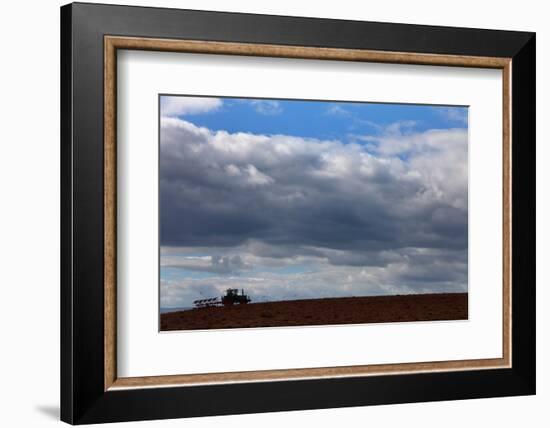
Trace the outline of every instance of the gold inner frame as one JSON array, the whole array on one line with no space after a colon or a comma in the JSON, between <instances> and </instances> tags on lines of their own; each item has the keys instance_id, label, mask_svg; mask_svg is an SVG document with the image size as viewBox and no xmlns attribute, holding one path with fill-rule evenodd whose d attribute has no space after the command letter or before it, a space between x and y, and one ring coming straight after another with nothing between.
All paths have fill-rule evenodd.
<instances>
[{"instance_id":1,"label":"gold inner frame","mask_svg":"<svg viewBox=\"0 0 550 428\"><path fill-rule=\"evenodd\" d=\"M366 50L292 46L223 42L179 40L111 36L104 36L104 387L105 391L112 389L245 382L318 378L351 377L374 375L503 368L511 367L511 267L511 63L511 58L505 58L374 51ZM428 65L502 69L503 93L503 214L502 222L503 238L503 320L502 324L503 346L501 358L427 362L310 368L157 376L118 378L117 374L116 339L117 332L116 309L116 240L117 214L116 205L117 171L116 126L117 49L272 57Z\"/></svg>"}]
</instances>

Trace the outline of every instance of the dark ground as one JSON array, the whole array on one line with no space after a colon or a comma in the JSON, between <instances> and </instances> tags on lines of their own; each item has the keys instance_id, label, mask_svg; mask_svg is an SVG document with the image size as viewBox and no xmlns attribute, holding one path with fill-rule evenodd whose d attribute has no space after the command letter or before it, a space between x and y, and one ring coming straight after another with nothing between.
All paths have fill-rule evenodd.
<instances>
[{"instance_id":1,"label":"dark ground","mask_svg":"<svg viewBox=\"0 0 550 428\"><path fill-rule=\"evenodd\" d=\"M468 293L449 293L447 294L431 294L314 299L271 302L197 309L161 314L161 331L258 327L324 325L393 322L451 320L463 320L468 318Z\"/></svg>"}]
</instances>

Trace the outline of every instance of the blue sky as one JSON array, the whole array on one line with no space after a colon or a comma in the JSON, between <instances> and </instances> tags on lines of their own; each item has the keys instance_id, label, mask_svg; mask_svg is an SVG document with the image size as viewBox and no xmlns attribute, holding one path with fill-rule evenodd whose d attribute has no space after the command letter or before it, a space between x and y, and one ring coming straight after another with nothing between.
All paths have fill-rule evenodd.
<instances>
[{"instance_id":1,"label":"blue sky","mask_svg":"<svg viewBox=\"0 0 550 428\"><path fill-rule=\"evenodd\" d=\"M161 248L161 308L190 307L195 299L220 296L225 288L243 288L256 302L288 299L467 291L468 136L466 107L178 96L160 96L160 214Z\"/></svg>"},{"instance_id":2,"label":"blue sky","mask_svg":"<svg viewBox=\"0 0 550 428\"><path fill-rule=\"evenodd\" d=\"M199 114L184 114L180 117L192 118L194 124L215 131L223 130L232 133L242 132L266 134L282 134L307 138L348 140L355 134L370 134L379 135L389 126L396 123L409 123L409 129L419 132L431 129L467 128L467 107L438 106L347 102L308 101L260 99L223 98L223 104L217 109Z\"/></svg>"}]
</instances>

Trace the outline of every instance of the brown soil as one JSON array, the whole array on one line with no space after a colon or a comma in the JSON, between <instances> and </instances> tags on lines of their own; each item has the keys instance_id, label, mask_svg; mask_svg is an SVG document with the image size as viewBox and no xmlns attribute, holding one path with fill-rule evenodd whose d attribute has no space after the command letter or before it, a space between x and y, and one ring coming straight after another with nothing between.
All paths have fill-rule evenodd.
<instances>
[{"instance_id":1,"label":"brown soil","mask_svg":"<svg viewBox=\"0 0 550 428\"><path fill-rule=\"evenodd\" d=\"M468 293L449 293L447 294L432 294L337 298L298 300L257 303L227 307L212 307L161 314L161 331L182 330L290 326L325 325L394 322L449 320L462 320L468 318Z\"/></svg>"}]
</instances>

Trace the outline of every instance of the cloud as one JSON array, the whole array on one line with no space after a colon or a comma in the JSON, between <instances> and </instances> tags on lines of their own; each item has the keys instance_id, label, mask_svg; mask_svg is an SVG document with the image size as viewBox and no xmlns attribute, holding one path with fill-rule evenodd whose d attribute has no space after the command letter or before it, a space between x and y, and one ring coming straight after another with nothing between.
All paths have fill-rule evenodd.
<instances>
[{"instance_id":1,"label":"cloud","mask_svg":"<svg viewBox=\"0 0 550 428\"><path fill-rule=\"evenodd\" d=\"M405 133L411 133L413 128L416 126L417 122L412 120L401 120L403 121L398 121L390 124L382 128L382 134L386 134L392 136L396 136L400 137Z\"/></svg>"},{"instance_id":2,"label":"cloud","mask_svg":"<svg viewBox=\"0 0 550 428\"><path fill-rule=\"evenodd\" d=\"M161 96L161 117L173 117L205 113L219 109L223 103L219 98L198 97L176 96Z\"/></svg>"},{"instance_id":3,"label":"cloud","mask_svg":"<svg viewBox=\"0 0 550 428\"><path fill-rule=\"evenodd\" d=\"M326 108L325 112L328 116L329 115L344 117L348 117L352 115L352 113L341 106L337 104L331 104Z\"/></svg>"},{"instance_id":4,"label":"cloud","mask_svg":"<svg viewBox=\"0 0 550 428\"><path fill-rule=\"evenodd\" d=\"M468 121L468 107L451 107L447 108L441 107L436 107L436 112L444 118L450 122L454 122L463 125L467 125Z\"/></svg>"},{"instance_id":5,"label":"cloud","mask_svg":"<svg viewBox=\"0 0 550 428\"><path fill-rule=\"evenodd\" d=\"M225 165L225 170L228 175L234 178L238 177L238 178L242 179L238 182L243 186L260 186L269 184L273 183L273 179L267 175L257 170L255 166L250 164L240 167L233 164Z\"/></svg>"},{"instance_id":6,"label":"cloud","mask_svg":"<svg viewBox=\"0 0 550 428\"><path fill-rule=\"evenodd\" d=\"M161 261L161 266L164 268L168 268L183 269L191 271L207 272L223 274L227 274L236 273L242 270L250 268L249 266L243 262L239 254L235 255L236 254L222 256L218 255L204 256L200 257L192 256L183 257L173 256L163 257Z\"/></svg>"},{"instance_id":7,"label":"cloud","mask_svg":"<svg viewBox=\"0 0 550 428\"><path fill-rule=\"evenodd\" d=\"M466 246L466 233L460 236L437 223L437 212L448 211L465 232L467 215L467 134L465 130L438 130L402 136L392 135L371 140L376 146L368 148L360 144L344 144L338 141L324 141L280 135L269 136L243 133L212 132L179 119L167 118L162 120L161 139L161 235L163 243L169 245L238 245L252 237L271 243L285 244L295 243L333 248L370 248L379 250L407 246Z\"/></svg>"},{"instance_id":8,"label":"cloud","mask_svg":"<svg viewBox=\"0 0 550 428\"><path fill-rule=\"evenodd\" d=\"M328 104L324 111L326 115L334 116L340 118L345 118L349 120L349 130L366 127L371 128L378 133L376 135L400 135L407 132L412 132L413 128L417 125L417 122L412 120L403 120L384 125L358 115L353 111L338 104ZM361 140L361 136L352 134L348 136L356 140Z\"/></svg>"},{"instance_id":9,"label":"cloud","mask_svg":"<svg viewBox=\"0 0 550 428\"><path fill-rule=\"evenodd\" d=\"M160 197L161 236L163 268L170 266L186 272L209 272L216 277L188 277L166 282L163 289L170 288L170 297L162 296L163 301L180 304L202 286L221 291L228 286L248 289L257 299L300 298L345 295L358 295L437 291L464 291L467 287L467 236L468 196L467 129L445 129L415 132L413 123L402 122L375 136L357 136L355 142L311 139L285 135L266 135L208 130L178 118L161 118Z\"/></svg>"},{"instance_id":10,"label":"cloud","mask_svg":"<svg viewBox=\"0 0 550 428\"><path fill-rule=\"evenodd\" d=\"M266 259L246 252L239 254L245 264L254 260L254 265L249 264L247 270L234 271L204 278L183 278L161 281L161 307L192 307L192 301L202 297L216 297L222 294L226 288L243 288L252 298L253 302L295 299L376 295L440 292L467 292L467 261L463 251L431 250L410 248L401 250L399 255L388 259L379 265L346 265L332 264L322 257L297 257L276 259L278 264L273 265ZM190 248L179 248L178 251L194 251ZM218 252L223 249L211 249ZM291 269L303 267L306 269Z\"/></svg>"},{"instance_id":11,"label":"cloud","mask_svg":"<svg viewBox=\"0 0 550 428\"><path fill-rule=\"evenodd\" d=\"M251 100L249 102L256 112L263 115L277 115L283 113L283 108L279 102L274 100Z\"/></svg>"}]
</instances>

